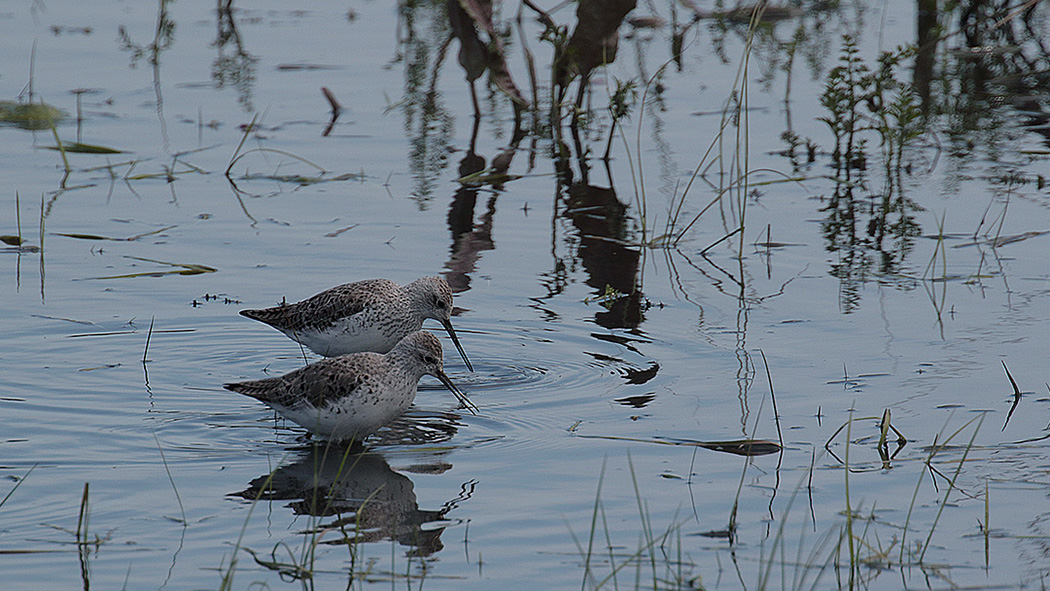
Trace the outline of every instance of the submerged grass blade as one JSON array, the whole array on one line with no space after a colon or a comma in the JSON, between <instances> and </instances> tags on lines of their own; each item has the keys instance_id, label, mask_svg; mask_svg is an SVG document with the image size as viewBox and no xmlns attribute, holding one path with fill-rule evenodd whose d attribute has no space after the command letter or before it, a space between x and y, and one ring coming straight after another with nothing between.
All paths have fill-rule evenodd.
<instances>
[{"instance_id":1,"label":"submerged grass blade","mask_svg":"<svg viewBox=\"0 0 1050 591\"><path fill-rule=\"evenodd\" d=\"M151 322L148 329L147 336L142 359L143 364L147 363L148 359L147 358L149 346L150 344L154 326L155 316L151 318ZM158 443L159 446L159 440Z\"/></svg>"},{"instance_id":2,"label":"submerged grass blade","mask_svg":"<svg viewBox=\"0 0 1050 591\"><path fill-rule=\"evenodd\" d=\"M273 174L257 173L247 174L241 177L242 180L272 180L280 182L292 183L302 186L308 186L321 183L354 180L364 180L365 176L363 173L345 173L338 175L328 177L324 176L327 171L321 170L320 174L316 176L307 176L296 174ZM285 153L284 154L295 158L299 157ZM265 151L274 151L268 149ZM504 180L507 180L504 174Z\"/></svg>"},{"instance_id":3,"label":"submerged grass blade","mask_svg":"<svg viewBox=\"0 0 1050 591\"><path fill-rule=\"evenodd\" d=\"M16 191L16 221L17 233L19 245L23 242L22 237L21 223L20 208L20 197L18 191Z\"/></svg>"},{"instance_id":4,"label":"submerged grass blade","mask_svg":"<svg viewBox=\"0 0 1050 591\"><path fill-rule=\"evenodd\" d=\"M34 464L22 477L17 479L14 486L0 501L0 507L2 507L12 495L32 472L36 468L38 464Z\"/></svg>"},{"instance_id":5,"label":"submerged grass blade","mask_svg":"<svg viewBox=\"0 0 1050 591\"><path fill-rule=\"evenodd\" d=\"M583 580L581 583L581 591L585 590L588 577L592 576L591 569L591 559L593 555L593 547L598 517L601 506L601 491L607 463L607 458L603 459L592 512L591 524L588 539L588 544L585 555L584 574Z\"/></svg>"},{"instance_id":6,"label":"submerged grass blade","mask_svg":"<svg viewBox=\"0 0 1050 591\"><path fill-rule=\"evenodd\" d=\"M855 589L855 576L858 570L857 557L854 543L853 520L853 510L850 497L850 483L849 479L850 471L849 462L851 435L851 431L853 422L852 409L849 418L846 424L846 431L844 471L845 486L846 520L845 534L848 542L847 546L849 554L849 589Z\"/></svg>"},{"instance_id":7,"label":"submerged grass blade","mask_svg":"<svg viewBox=\"0 0 1050 591\"><path fill-rule=\"evenodd\" d=\"M185 510L177 487L168 465L161 445L155 431L153 435L155 441L166 473L174 491L177 503L180 509L182 526L188 525ZM151 319L151 332L153 323ZM148 339L147 341L147 349L148 347Z\"/></svg>"},{"instance_id":8,"label":"submerged grass blade","mask_svg":"<svg viewBox=\"0 0 1050 591\"><path fill-rule=\"evenodd\" d=\"M771 375L766 357L763 350L760 350L769 384L771 398L774 415L774 417L781 449L783 448L783 438L776 401Z\"/></svg>"},{"instance_id":9,"label":"submerged grass blade","mask_svg":"<svg viewBox=\"0 0 1050 591\"><path fill-rule=\"evenodd\" d=\"M88 523L89 483L85 482L83 489L76 530L75 533L77 543L81 545L87 536Z\"/></svg>"},{"instance_id":10,"label":"submerged grass blade","mask_svg":"<svg viewBox=\"0 0 1050 591\"><path fill-rule=\"evenodd\" d=\"M937 512L929 531L919 557L918 561L921 565L944 509L948 502L948 498L952 491L956 489L955 484L960 474L970 452L973 448L976 437L979 431L985 415L983 413L966 424L968 425L977 420L970 438L957 465L948 487L941 502L938 506Z\"/></svg>"}]
</instances>

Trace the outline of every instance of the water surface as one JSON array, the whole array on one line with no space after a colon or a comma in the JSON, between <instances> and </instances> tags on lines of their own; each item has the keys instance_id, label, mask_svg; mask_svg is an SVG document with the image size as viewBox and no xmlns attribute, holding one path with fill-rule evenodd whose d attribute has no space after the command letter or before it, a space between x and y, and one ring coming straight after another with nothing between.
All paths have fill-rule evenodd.
<instances>
[{"instance_id":1,"label":"water surface","mask_svg":"<svg viewBox=\"0 0 1050 591\"><path fill-rule=\"evenodd\" d=\"M118 154L68 153L68 176L50 128L0 127L0 235L22 235L25 245L0 252L0 308L6 343L0 350L0 496L17 487L0 507L0 557L5 585L15 588L219 589L225 576L235 589L403 585L409 588L653 588L1033 587L1047 577L1048 339L1050 318L1046 98L1016 80L1038 79L1047 8L1037 4L1031 32L1011 19L1016 45L955 31L951 14L928 88L930 124L888 171L876 131L865 130L867 167L837 168L821 95L848 32L869 69L879 53L920 37L915 5L899 2L815 6L760 27L746 52L747 26L729 19L693 18L680 4L640 5L630 16L660 16L662 27L623 24L617 60L591 77L592 122L579 135L590 157L581 159L564 120L567 161L557 162L547 120L515 144L512 102L481 79L475 83L482 115L474 139L472 99L453 42L440 58L450 28L444 3L324 6L244 5L224 14L205 2L119 3L50 2L6 7L0 17L0 99L24 103L43 100L68 114L55 128L62 140L118 149ZM296 344L236 311L300 299L341 282L380 276L404 282L441 273L457 288L455 326L476 370L470 374L445 337L447 373L481 409L465 414L435 380L424 379L414 410L342 474L336 457L258 403L221 389L223 383L289 372L305 362ZM524 49L536 59L540 99L549 107L551 50L532 11L523 8L524 42L514 23L517 5L502 5L496 15L514 82L532 100ZM637 99L603 165L610 120L604 107L617 81L638 80ZM750 439L783 441L784 453L749 458L681 443ZM672 246L660 237L692 178L675 225L679 231L744 170L748 187L731 190ZM503 153L514 155L504 183L463 184L456 180ZM879 448L879 420L887 411L907 445ZM922 53L896 75L923 88ZM323 86L345 107L332 124ZM577 18L568 6L550 16L571 29ZM676 32L684 43L679 64L671 58ZM800 138L792 156L785 131Z\"/></svg>"}]
</instances>

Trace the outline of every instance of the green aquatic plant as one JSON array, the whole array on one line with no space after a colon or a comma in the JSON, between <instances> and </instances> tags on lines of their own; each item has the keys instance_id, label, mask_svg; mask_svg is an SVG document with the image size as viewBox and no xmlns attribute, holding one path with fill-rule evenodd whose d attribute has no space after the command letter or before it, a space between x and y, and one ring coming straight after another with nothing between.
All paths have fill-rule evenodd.
<instances>
[{"instance_id":1,"label":"green aquatic plant","mask_svg":"<svg viewBox=\"0 0 1050 591\"><path fill-rule=\"evenodd\" d=\"M924 209L907 192L904 179L913 169L913 159L919 154L910 152L926 132L927 120L913 84L905 80L902 71L917 51L909 45L881 53L872 67L861 55L855 40L848 35L844 37L838 65L829 72L819 101L826 114L818 118L832 133L834 145L830 151L835 184L830 194L822 198L826 215L821 224L828 251L839 253L839 259L832 264L830 273L842 282L841 306L848 312L856 308L859 298L859 288L872 273L900 278L902 264L912 249L914 238L922 233L914 214ZM803 145L800 137L788 135L783 138L789 146L783 154L790 158ZM815 150L807 144L807 152L815 155ZM877 161L881 166L870 166Z\"/></svg>"},{"instance_id":2,"label":"green aquatic plant","mask_svg":"<svg viewBox=\"0 0 1050 591\"><path fill-rule=\"evenodd\" d=\"M0 125L9 125L23 129L35 131L49 129L53 124L62 121L67 115L63 110L43 102L0 101Z\"/></svg>"},{"instance_id":3,"label":"green aquatic plant","mask_svg":"<svg viewBox=\"0 0 1050 591\"><path fill-rule=\"evenodd\" d=\"M861 58L855 40L848 34L843 37L844 44L839 59L840 64L830 71L820 98L820 104L827 111L827 115L816 118L828 126L834 137L834 148L832 152L832 158L837 168L844 163L846 172L858 165L863 158L862 146L858 145L858 134L864 126L861 110L862 104L868 95L868 86L870 71Z\"/></svg>"},{"instance_id":4,"label":"green aquatic plant","mask_svg":"<svg viewBox=\"0 0 1050 591\"><path fill-rule=\"evenodd\" d=\"M856 42L851 35L844 35L839 64L829 72L819 101L827 114L816 118L827 125L834 138L834 147L831 153L836 169L844 171L846 179L850 178L850 170L862 170L866 168L868 157L866 153L867 134L873 132L878 135L888 177L899 173L904 166L904 150L925 132L926 124L918 96L911 83L904 81L898 72L906 61L913 58L918 51L912 46L902 46L893 51L884 51L877 57L877 65L873 70L862 58Z\"/></svg>"}]
</instances>

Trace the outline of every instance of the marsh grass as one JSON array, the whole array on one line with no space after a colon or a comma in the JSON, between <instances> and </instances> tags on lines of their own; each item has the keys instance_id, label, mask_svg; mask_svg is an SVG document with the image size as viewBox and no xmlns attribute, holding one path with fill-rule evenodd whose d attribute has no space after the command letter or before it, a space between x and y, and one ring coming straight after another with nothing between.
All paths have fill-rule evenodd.
<instances>
[{"instance_id":1,"label":"marsh grass","mask_svg":"<svg viewBox=\"0 0 1050 591\"><path fill-rule=\"evenodd\" d=\"M238 568L240 551L244 548L242 544L254 511L266 489L284 458L282 458L268 476L265 483L260 488L257 495L249 504L249 508L241 527L237 538L233 545L233 549L229 557L229 563L226 562L226 556L223 557L219 567L220 576L219 591L229 591L233 589L234 578Z\"/></svg>"},{"instance_id":2,"label":"marsh grass","mask_svg":"<svg viewBox=\"0 0 1050 591\"><path fill-rule=\"evenodd\" d=\"M927 562L926 553L932 543L943 512L953 494L960 493L971 498L975 496L959 489L958 482L983 420L983 414L970 420L942 440L943 431L935 436L934 443L922 460L915 491L906 509L907 518L903 524L894 524L879 516L877 501L867 509L854 498L854 479L867 471L850 464L851 448L856 446L853 436L853 424L862 418L851 417L836 433L846 432L844 459L839 464L844 476L842 493L845 504L842 524L830 527L821 534L806 553L805 524L798 528L799 536L794 561L786 560L784 551L786 526L796 497L806 477L801 478L784 509L770 550L762 565L759 589L792 589L817 588L819 581L830 569L837 574L836 587L842 589L866 588L883 572L897 570L905 581L909 570L915 569L927 579L941 577L946 564ZM918 510L919 493L927 474L935 474L948 483L934 514L923 530L917 530L913 518ZM964 446L953 446L955 450L961 450L959 459L953 460L956 468L949 477L935 467L938 453L949 448L950 442L965 433L967 429L971 430L969 439ZM987 524L990 520L987 479L984 480L983 523L986 561L988 554ZM884 413L880 432L879 447L886 445L888 413ZM907 537L915 532L925 536L922 541L909 544ZM781 575L781 584L771 583L772 571L779 567ZM890 503L882 507L883 511L901 510ZM892 535L884 541L880 531L888 529Z\"/></svg>"},{"instance_id":3,"label":"marsh grass","mask_svg":"<svg viewBox=\"0 0 1050 591\"><path fill-rule=\"evenodd\" d=\"M867 589L878 577L896 571L904 585L913 570L925 581L943 579L950 584L953 565L930 560L926 553L933 546L944 511L957 495L982 502L978 522L983 538L985 562L989 562L991 512L988 477L983 479L983 493L965 492L960 484L984 418L983 412L949 433L945 425L922 456L901 460L903 466L920 466L913 495L902 504L881 497L870 503L857 498L857 481L868 473L888 471L889 465L874 469L855 463L855 450L865 438L857 438L854 427L859 421L878 420L877 448L885 448L896 436L899 444L905 437L891 425L888 410L880 417L848 417L827 444L827 453L838 462L823 470L842 471L841 487L837 497L841 499L840 522L827 527L810 540L807 531L817 531L818 518L812 511L813 474L817 453L775 517L770 506L775 528L762 539L753 582L748 582L734 551L731 555L743 588L793 590L826 588ZM568 529L582 561L583 575L581 590L614 589L704 589L702 578L694 572L700 567L688 556L692 544L682 545L688 520L674 519L666 528L655 528L629 453L627 457L633 488L638 540L633 551L618 552L605 499L607 461L603 461L591 509L588 535L582 539ZM720 532L731 550L747 540L738 539L740 492L736 494L727 532ZM929 476L948 485L937 489L939 499L933 512L919 504L920 493ZM796 502L803 491L810 495L811 510L796 524ZM831 449L832 440L844 433L842 460ZM906 515L904 523L894 523L885 516L901 511ZM917 524L920 512L928 516L921 527ZM939 456L949 450L956 456L945 460ZM792 532L797 532L797 539L791 541Z\"/></svg>"},{"instance_id":4,"label":"marsh grass","mask_svg":"<svg viewBox=\"0 0 1050 591\"><path fill-rule=\"evenodd\" d=\"M642 496L632 460L629 453L627 457L638 515L639 527L637 546L633 551L617 553L602 496L606 465L603 461L591 514L591 519L586 545L580 540L569 525L569 531L583 562L584 575L581 584L581 591L621 587L621 578L626 579L625 570L634 569L633 588L672 589L697 589L698 578L691 576L693 565L685 555L680 530L687 521L675 519L663 530L655 530L651 515ZM604 541L604 551L599 551L599 533ZM598 573L599 566L607 567L602 573Z\"/></svg>"},{"instance_id":5,"label":"marsh grass","mask_svg":"<svg viewBox=\"0 0 1050 591\"><path fill-rule=\"evenodd\" d=\"M701 251L704 256L717 245L739 235L736 254L742 261L746 223L747 202L754 185L751 176L758 171L750 169L749 89L748 85L750 62L756 35L768 7L767 2L759 2L751 6L742 8L740 13L749 15L745 22L747 27L744 45L730 92L722 106L718 127L680 192L677 186L668 203L662 233L656 236L653 230L658 224L656 218L650 223L642 162L642 115L639 116L635 140L637 155L638 181L636 191L642 235L641 244L650 248L677 249L681 242L707 212L717 205L721 211L724 234ZM683 216L690 192L698 181L705 182L713 197L685 222ZM659 78L665 69L676 61L673 56L648 80L641 101L644 106L650 88ZM783 177L779 182L800 180L776 171L771 171ZM678 39L677 43L684 44L684 39Z\"/></svg>"},{"instance_id":6,"label":"marsh grass","mask_svg":"<svg viewBox=\"0 0 1050 591\"><path fill-rule=\"evenodd\" d=\"M666 528L659 530L654 527L652 517L643 498L631 456L628 451L627 458L636 507L640 524L636 550L627 554L617 554L602 499L602 492L607 460L603 462L591 515L591 521L586 548L569 526L570 534L583 560L584 576L580 591L604 589L611 584L614 589L620 589L620 573L627 567L634 567L633 589L703 589L702 577L693 575L695 565L684 548L681 530L688 523L688 519L680 519L676 516ZM732 445L725 449L720 448L717 442L694 442L650 440L646 442L674 445L684 444L731 452L745 457L726 529L717 533L718 537L724 537L732 547L736 542L740 504L751 457L784 451L778 415L775 419L781 444L755 439L755 432L760 424L765 398L758 410L750 438L735 442L720 442ZM606 552L599 555L595 541L599 532L604 539ZM771 374L766 365L774 414L777 414ZM608 572L601 576L595 571L599 560L608 567ZM608 437L614 439L640 440L626 438ZM598 531L599 515L602 529ZM691 484L692 461L689 470Z\"/></svg>"},{"instance_id":7,"label":"marsh grass","mask_svg":"<svg viewBox=\"0 0 1050 591\"><path fill-rule=\"evenodd\" d=\"M174 478L172 474L164 453L163 448L155 432L152 434L156 444L165 472L172 487L180 512L181 518L176 521L185 527L188 523L184 506ZM151 324L150 328L152 333L153 322L151 318ZM146 360L144 351L143 364ZM147 351L148 349L148 338L147 340Z\"/></svg>"}]
</instances>

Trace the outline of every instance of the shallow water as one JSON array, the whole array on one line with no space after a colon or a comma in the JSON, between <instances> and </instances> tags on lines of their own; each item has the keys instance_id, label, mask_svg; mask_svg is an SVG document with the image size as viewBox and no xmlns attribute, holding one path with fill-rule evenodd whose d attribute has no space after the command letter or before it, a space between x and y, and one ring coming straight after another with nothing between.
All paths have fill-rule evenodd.
<instances>
[{"instance_id":1,"label":"shallow water","mask_svg":"<svg viewBox=\"0 0 1050 591\"><path fill-rule=\"evenodd\" d=\"M396 8L385 3L290 8L277 3L236 7L234 36L206 2L146 4L49 2L1 9L0 99L17 101L33 64L32 95L70 114L56 129L62 139L122 149L123 154L67 154L73 172L66 179L51 131L0 126L1 235L22 234L28 246L0 251L0 311L7 343L0 350L0 499L15 489L0 507L0 562L5 588L217 589L232 571L232 589L390 585L435 588L654 588L850 588L847 530L853 528L859 587L1031 588L1047 577L1048 470L1050 275L1046 262L1049 201L1044 96L1022 94L1005 78L989 77L986 101L967 113L959 90L959 110L941 116L912 148L897 191L914 201L911 236L870 239L871 195L887 191L876 144L853 203L835 198L830 137L818 99L845 32L853 32L869 65L879 50L914 40L915 7L907 3L853 4L786 19L756 38L747 73L748 188L744 232L710 248L739 223L740 209L727 198L704 215L675 248L638 245L662 233L668 214L716 135L744 52L743 27L706 19L688 29L681 68L670 65L625 122L608 171L592 157L588 190L559 188L549 137L522 140L503 186L458 184L471 142L472 106L453 43L436 74L433 70L448 28L442 3ZM304 363L296 344L236 311L304 298L340 282L380 276L402 282L441 273L457 288L455 327L477 371L469 373L445 336L447 373L481 410L476 417L462 411L437 381L425 377L414 409L340 479L339 463L259 403L223 390L222 383L288 372ZM623 29L618 60L593 79L592 107L600 108L614 79L650 78L669 60L671 6L645 6L633 14L658 14L669 22L659 29ZM477 83L483 112L474 150L489 162L508 145L514 124L509 100ZM743 153L732 126L713 153L725 157L689 189L678 228L714 199ZM781 439L784 453L749 458L673 442ZM779 134L788 129L821 145L814 162L793 167ZM887 410L908 444L880 458L878 418ZM511 27L507 58L519 88L528 89L521 39ZM551 60L536 22L526 17L527 45L541 65ZM785 45L798 30L806 34L788 76ZM324 86L346 107L331 130ZM607 128L584 135L593 157L604 152ZM1014 396L1004 363L1023 395L1007 423ZM511 24L517 7L506 5L498 22ZM76 533L87 482L87 521ZM947 56L960 46L957 35L940 46ZM571 8L552 15L571 27ZM253 118L260 128L239 147ZM253 501L272 472L272 489Z\"/></svg>"}]
</instances>

